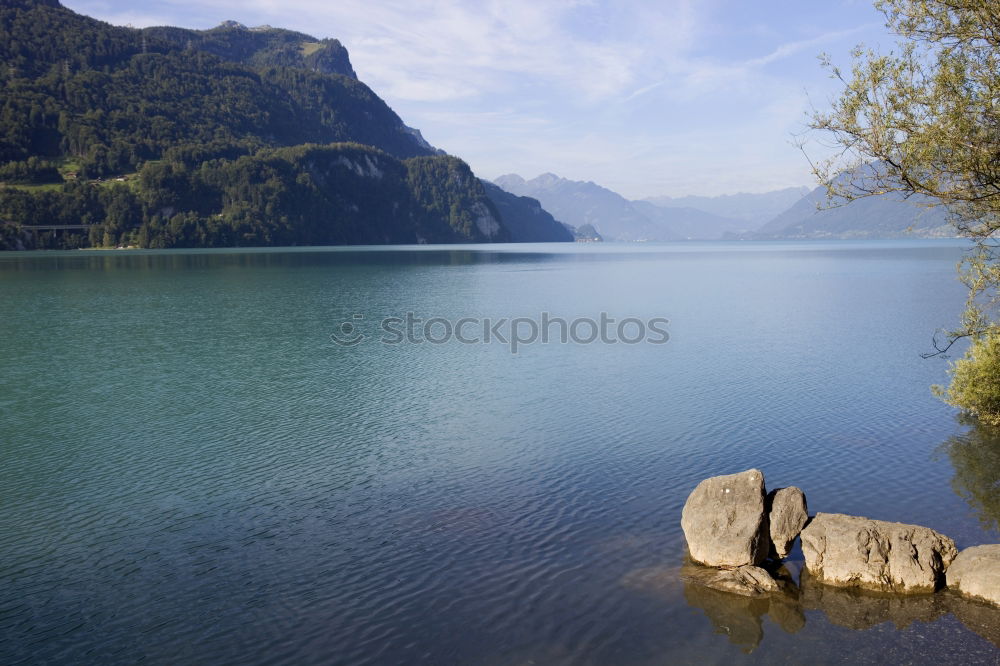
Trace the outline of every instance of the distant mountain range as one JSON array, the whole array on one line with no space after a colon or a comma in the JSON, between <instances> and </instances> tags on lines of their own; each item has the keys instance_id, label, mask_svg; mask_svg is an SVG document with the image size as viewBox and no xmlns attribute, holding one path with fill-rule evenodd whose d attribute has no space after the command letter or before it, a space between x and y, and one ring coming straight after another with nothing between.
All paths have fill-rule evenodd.
<instances>
[{"instance_id":1,"label":"distant mountain range","mask_svg":"<svg viewBox=\"0 0 1000 666\"><path fill-rule=\"evenodd\" d=\"M745 221L726 218L692 207L674 208L659 207L647 201L630 201L613 191L590 182L568 180L547 172L530 180L511 174L499 177L494 182L503 189L514 194L536 198L558 220L575 227L592 226L607 240L626 241L664 241L720 238L724 233L745 231L749 227Z\"/></svg>"},{"instance_id":2,"label":"distant mountain range","mask_svg":"<svg viewBox=\"0 0 1000 666\"><path fill-rule=\"evenodd\" d=\"M561 222L575 226L592 225L606 240L629 241L672 241L679 240L940 237L956 235L941 208L922 206L928 201L915 198L906 201L889 195L861 198L850 203L831 206L824 188L795 187L757 194L744 193L711 197L692 196L676 198L658 197L630 201L613 191L588 181L572 181L548 172L530 180L511 173L493 181L502 188L517 195L534 197Z\"/></svg>"},{"instance_id":3,"label":"distant mountain range","mask_svg":"<svg viewBox=\"0 0 1000 666\"><path fill-rule=\"evenodd\" d=\"M793 187L762 193L739 193L712 197L700 196L687 196L675 198L664 196L648 198L644 200L657 206L667 208L691 208L707 212L726 218L745 221L751 229L760 227L789 208L809 192L809 187Z\"/></svg>"}]
</instances>

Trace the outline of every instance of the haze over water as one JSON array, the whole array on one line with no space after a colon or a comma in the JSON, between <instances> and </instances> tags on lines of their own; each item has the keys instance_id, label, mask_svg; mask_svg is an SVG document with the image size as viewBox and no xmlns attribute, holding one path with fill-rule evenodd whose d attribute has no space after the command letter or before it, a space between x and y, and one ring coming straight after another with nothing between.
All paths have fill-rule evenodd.
<instances>
[{"instance_id":1,"label":"haze over water","mask_svg":"<svg viewBox=\"0 0 1000 666\"><path fill-rule=\"evenodd\" d=\"M954 274L964 246L956 241L738 243L33 253L0 255L0 508L0 663L536 663L791 662L995 660L998 626L967 627L969 615L904 603L853 629L836 613L843 599L806 600L784 615L699 596L679 580L685 547L679 525L682 504L699 479L758 467L771 487L799 485L812 511L841 512L925 525L953 537L960 548L999 540L989 499L1000 469L997 441L961 423L928 389L947 380L945 360L922 360L935 329L956 323L965 293ZM506 344L380 344L377 322L410 312L426 318L609 317L669 318L668 344L531 344L512 354ZM329 337L347 320L369 337L355 346L340 346ZM797 575L802 554L796 549L789 568Z\"/></svg>"}]
</instances>

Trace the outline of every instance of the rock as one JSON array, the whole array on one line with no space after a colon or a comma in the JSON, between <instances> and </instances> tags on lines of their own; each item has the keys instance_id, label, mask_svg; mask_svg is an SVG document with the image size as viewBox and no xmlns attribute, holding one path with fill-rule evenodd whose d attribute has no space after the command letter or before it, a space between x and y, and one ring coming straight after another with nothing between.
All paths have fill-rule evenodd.
<instances>
[{"instance_id":1,"label":"rock","mask_svg":"<svg viewBox=\"0 0 1000 666\"><path fill-rule=\"evenodd\" d=\"M798 487L788 487L774 490L769 493L765 503L768 508L769 531L774 553L779 559L787 556L795 540L808 520L808 513L806 499L804 494Z\"/></svg>"},{"instance_id":2,"label":"rock","mask_svg":"<svg viewBox=\"0 0 1000 666\"><path fill-rule=\"evenodd\" d=\"M780 591L780 587L767 571L757 566L747 565L732 569L718 569L705 567L698 565L688 565L683 568L681 572L682 579L687 583L696 583L720 591L745 596L753 597L760 596Z\"/></svg>"},{"instance_id":3,"label":"rock","mask_svg":"<svg viewBox=\"0 0 1000 666\"><path fill-rule=\"evenodd\" d=\"M752 469L738 474L719 476L703 480L688 497L683 510L681 523L692 560L705 565L734 567L761 564L766 558L771 547L764 504L765 497L764 476L759 470Z\"/></svg>"},{"instance_id":4,"label":"rock","mask_svg":"<svg viewBox=\"0 0 1000 666\"><path fill-rule=\"evenodd\" d=\"M806 569L821 582L833 585L903 593L930 592L938 588L943 581L943 573L958 553L951 539L925 527L875 520L849 515L818 513L801 534Z\"/></svg>"},{"instance_id":5,"label":"rock","mask_svg":"<svg viewBox=\"0 0 1000 666\"><path fill-rule=\"evenodd\" d=\"M1000 606L1000 543L967 548L960 553L948 567L946 576L948 588L965 596L987 601Z\"/></svg>"}]
</instances>

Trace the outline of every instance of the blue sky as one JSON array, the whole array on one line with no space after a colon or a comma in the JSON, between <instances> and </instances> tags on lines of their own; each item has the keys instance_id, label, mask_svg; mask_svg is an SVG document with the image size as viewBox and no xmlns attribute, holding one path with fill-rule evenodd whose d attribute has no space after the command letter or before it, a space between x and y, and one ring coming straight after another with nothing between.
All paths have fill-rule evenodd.
<instances>
[{"instance_id":1,"label":"blue sky","mask_svg":"<svg viewBox=\"0 0 1000 666\"><path fill-rule=\"evenodd\" d=\"M848 65L850 49L859 43L888 50L895 42L869 0L618 0L144 0L62 0L66 7L122 26L174 25L205 29L230 18L251 26L267 24L340 39L349 50L355 71L412 126L417 127L431 143L465 159L480 176L491 178L512 171L528 178L547 171L576 180L591 180L631 197L764 191L794 185L814 185L806 160L793 138L804 131L809 108L826 106L837 88L817 62L819 53L829 53L838 64ZM825 154L818 136L806 146L812 156Z\"/></svg>"}]
</instances>

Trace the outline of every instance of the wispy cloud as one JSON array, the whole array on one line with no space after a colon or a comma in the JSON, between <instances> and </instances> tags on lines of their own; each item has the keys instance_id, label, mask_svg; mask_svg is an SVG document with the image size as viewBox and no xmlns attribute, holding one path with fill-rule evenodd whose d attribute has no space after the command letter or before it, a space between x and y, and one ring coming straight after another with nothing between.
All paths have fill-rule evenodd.
<instances>
[{"instance_id":1,"label":"wispy cloud","mask_svg":"<svg viewBox=\"0 0 1000 666\"><path fill-rule=\"evenodd\" d=\"M782 44L766 55L758 58L751 59L744 64L748 67L760 67L791 56L807 49L811 51L825 44L831 43L855 36L877 27L879 25L870 23L861 25L845 30L827 32L811 38Z\"/></svg>"},{"instance_id":2,"label":"wispy cloud","mask_svg":"<svg viewBox=\"0 0 1000 666\"><path fill-rule=\"evenodd\" d=\"M373 10L344 3L318 3L316 9L334 24L358 27L345 33L358 69L391 94L413 101L441 100L443 96L425 87L415 89L409 84L414 78L437 83L443 88L453 90L452 98L473 96L535 87L541 91L558 90L569 103L595 102L618 93L632 82L645 57L641 46L622 37L633 32L632 27L613 24L621 18L592 13L592 4L578 1L546 2L511 0L504 2L469 3L456 0L438 0L424 3L381 4ZM588 35L579 21L599 22Z\"/></svg>"},{"instance_id":3,"label":"wispy cloud","mask_svg":"<svg viewBox=\"0 0 1000 666\"><path fill-rule=\"evenodd\" d=\"M677 95L698 96L714 90L747 85L758 87L761 79L760 71L767 66L805 51L812 52L823 45L837 42L863 33L878 25L865 24L844 30L826 32L811 38L784 43L779 45L765 55L742 60L721 60L717 58L693 57L683 58L672 63L667 76L637 88L623 98L620 102L627 103L669 84Z\"/></svg>"},{"instance_id":4,"label":"wispy cloud","mask_svg":"<svg viewBox=\"0 0 1000 666\"><path fill-rule=\"evenodd\" d=\"M632 84L639 70L649 58L648 44L655 38L658 52L683 49L693 33L694 0L661 3L643 0L613 5L586 0L441 0L366 2L328 2L324 0L201 0L163 0L145 3L144 10L118 9L122 3L111 0L69 0L69 5L114 21L145 25L157 23L170 14L197 17L199 24L214 15L217 22L229 17L244 22L254 20L295 28L321 37L336 36L348 45L358 73L386 94L408 100L434 102L475 96L512 88L511 78L527 79L546 89L557 89L571 102L592 103L617 94Z\"/></svg>"}]
</instances>

